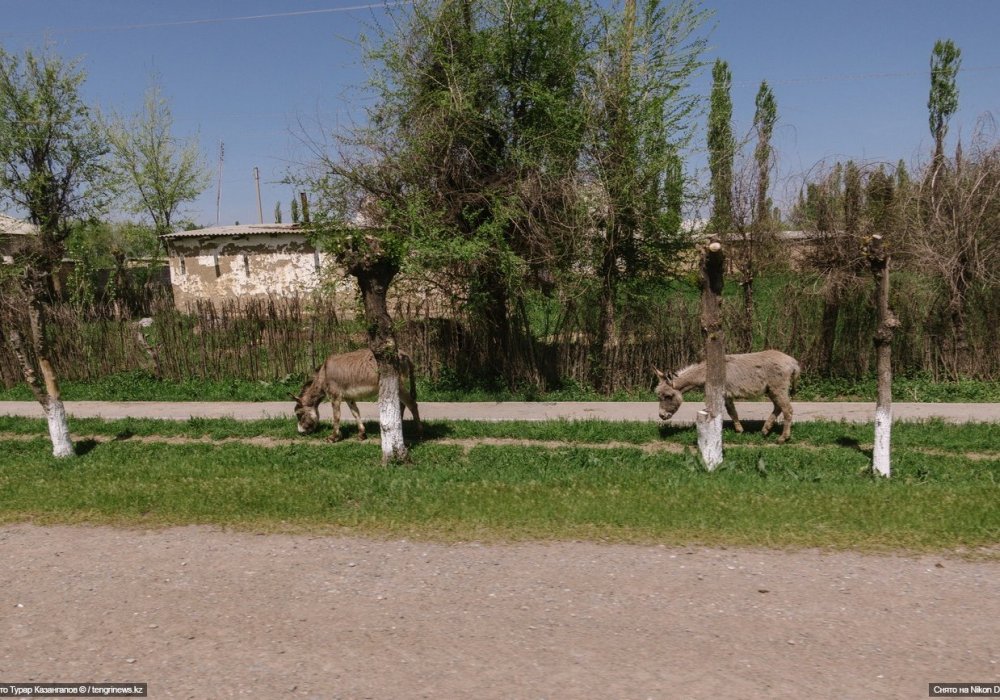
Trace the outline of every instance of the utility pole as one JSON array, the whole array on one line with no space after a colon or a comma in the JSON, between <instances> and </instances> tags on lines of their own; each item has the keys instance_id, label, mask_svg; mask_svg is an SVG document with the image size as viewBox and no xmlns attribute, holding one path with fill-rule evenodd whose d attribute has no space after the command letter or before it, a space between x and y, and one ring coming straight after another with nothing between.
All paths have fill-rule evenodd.
<instances>
[{"instance_id":1,"label":"utility pole","mask_svg":"<svg viewBox=\"0 0 1000 700\"><path fill-rule=\"evenodd\" d=\"M264 224L263 218L261 201L259 171L258 166L254 166L253 171L255 182L257 199L259 224Z\"/></svg>"},{"instance_id":2,"label":"utility pole","mask_svg":"<svg viewBox=\"0 0 1000 700\"><path fill-rule=\"evenodd\" d=\"M224 142L220 140L218 170L217 193L217 208L216 225L220 225L221 191L222 193L222 179L224 155Z\"/></svg>"}]
</instances>

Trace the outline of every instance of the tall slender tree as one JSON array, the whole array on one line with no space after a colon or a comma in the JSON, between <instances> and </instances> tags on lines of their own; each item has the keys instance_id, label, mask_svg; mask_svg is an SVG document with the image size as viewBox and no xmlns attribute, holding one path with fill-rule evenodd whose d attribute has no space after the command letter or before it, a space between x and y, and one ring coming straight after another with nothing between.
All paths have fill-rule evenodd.
<instances>
[{"instance_id":1,"label":"tall slender tree","mask_svg":"<svg viewBox=\"0 0 1000 700\"><path fill-rule=\"evenodd\" d=\"M746 227L744 219L737 226L743 240L739 252L735 257L743 299L743 312L740 327L739 346L744 353L752 350L755 312L754 301L754 284L760 260L770 244L772 236L772 208L769 196L770 186L770 174L773 167L773 150L771 141L777 117L776 99L766 81L762 81L755 100L755 111L753 126L757 138L754 150L754 174L743 187L751 192L743 192L749 210L750 226Z\"/></svg>"},{"instance_id":2,"label":"tall slender tree","mask_svg":"<svg viewBox=\"0 0 1000 700\"><path fill-rule=\"evenodd\" d=\"M713 67L713 84L711 94L708 127L708 141L709 163L713 203L709 226L710 230L719 233L730 233L733 223L732 189L733 185L733 170L736 145L732 127L731 73L727 63L718 58Z\"/></svg>"},{"instance_id":3,"label":"tall slender tree","mask_svg":"<svg viewBox=\"0 0 1000 700\"><path fill-rule=\"evenodd\" d=\"M54 54L25 51L22 58L0 50L0 198L23 212L39 231L16 252L14 265L3 271L5 314L9 320L0 331L20 362L26 381L47 415L54 457L70 457L74 451L56 372L51 342L58 330L49 327L49 303L55 284L55 271L63 257L65 242L75 223L99 211L107 201L107 141L80 94L85 75L75 62L68 62Z\"/></svg>"},{"instance_id":4,"label":"tall slender tree","mask_svg":"<svg viewBox=\"0 0 1000 700\"><path fill-rule=\"evenodd\" d=\"M944 140L947 134L949 121L958 108L958 98L957 75L961 65L961 50L949 39L935 41L930 60L930 92L928 102L930 130L935 142L934 159L934 171L939 167L944 155Z\"/></svg>"},{"instance_id":5,"label":"tall slender tree","mask_svg":"<svg viewBox=\"0 0 1000 700\"><path fill-rule=\"evenodd\" d=\"M778 118L776 101L773 92L766 81L762 81L755 100L754 128L757 135L757 142L754 153L754 157L757 167L757 194L755 202L754 226L759 231L764 231L769 225L771 210L769 195L770 185L770 172L773 167L773 154L772 139L774 126Z\"/></svg>"}]
</instances>

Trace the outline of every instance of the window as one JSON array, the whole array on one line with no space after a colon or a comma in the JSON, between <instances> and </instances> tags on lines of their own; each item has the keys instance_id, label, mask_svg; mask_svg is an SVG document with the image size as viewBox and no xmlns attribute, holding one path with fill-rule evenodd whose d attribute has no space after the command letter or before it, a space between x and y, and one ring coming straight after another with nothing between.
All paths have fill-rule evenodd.
<instances>
[{"instance_id":1,"label":"window","mask_svg":"<svg viewBox=\"0 0 1000 700\"><path fill-rule=\"evenodd\" d=\"M186 267L185 258L182 254L179 258L179 267L181 275L186 275Z\"/></svg>"},{"instance_id":2,"label":"window","mask_svg":"<svg viewBox=\"0 0 1000 700\"><path fill-rule=\"evenodd\" d=\"M243 257L243 265L244 271L246 276L249 277L250 273L249 256L245 254L241 257Z\"/></svg>"}]
</instances>

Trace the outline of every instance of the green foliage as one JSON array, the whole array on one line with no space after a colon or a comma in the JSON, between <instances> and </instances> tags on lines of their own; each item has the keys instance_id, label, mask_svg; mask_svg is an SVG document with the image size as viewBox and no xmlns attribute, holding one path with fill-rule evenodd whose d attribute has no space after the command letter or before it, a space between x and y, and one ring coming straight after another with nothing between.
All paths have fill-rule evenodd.
<instances>
[{"instance_id":1,"label":"green foliage","mask_svg":"<svg viewBox=\"0 0 1000 700\"><path fill-rule=\"evenodd\" d=\"M686 186L679 152L689 144L700 102L688 90L691 78L700 67L706 41L695 34L707 16L692 1L667 5L657 0L648 0L637 7L635 0L626 0L623 8L616 5L604 16L593 67L592 145L588 149L589 176L600 185L607 202L602 202L596 228L603 230L603 238L597 245L597 263L603 277L614 274L621 265L630 279L648 274L659 276L677 267L678 253L686 244L680 224Z\"/></svg>"},{"instance_id":2,"label":"green foliage","mask_svg":"<svg viewBox=\"0 0 1000 700\"><path fill-rule=\"evenodd\" d=\"M732 229L733 216L732 205L733 165L736 148L732 127L731 73L727 63L718 58L713 67L713 83L711 92L708 131L708 144L713 204L710 230L718 232L728 232Z\"/></svg>"},{"instance_id":3,"label":"green foliage","mask_svg":"<svg viewBox=\"0 0 1000 700\"><path fill-rule=\"evenodd\" d=\"M950 40L936 40L930 60L930 73L931 83L928 103L930 131L935 140L935 156L938 157L943 154L943 142L950 118L958 110L958 90L956 78L961 65L961 50Z\"/></svg>"},{"instance_id":4,"label":"green foliage","mask_svg":"<svg viewBox=\"0 0 1000 700\"><path fill-rule=\"evenodd\" d=\"M157 234L169 233L173 230L181 205L198 197L208 184L208 173L195 140L180 140L172 134L173 120L168 101L163 95L159 83L154 80L146 94L142 111L129 118L116 116L107 127L109 140L113 148L115 174L119 187L124 191L127 205L132 212L149 216Z\"/></svg>"},{"instance_id":5,"label":"green foliage","mask_svg":"<svg viewBox=\"0 0 1000 700\"><path fill-rule=\"evenodd\" d=\"M75 223L101 211L108 200L105 159L108 149L103 135L81 95L85 74L74 62L67 62L54 54L25 51L22 58L0 50L0 199L27 213L31 222L39 226L39 239L43 256L55 262L61 257L61 246Z\"/></svg>"},{"instance_id":6,"label":"green foliage","mask_svg":"<svg viewBox=\"0 0 1000 700\"><path fill-rule=\"evenodd\" d=\"M771 144L773 129L778 117L776 103L773 93L766 81L762 81L755 99L754 128L757 134L757 143L755 148L754 157L757 164L757 193L754 220L756 227L760 230L768 225L770 220L770 203L768 197L770 171L773 166L772 160L773 148Z\"/></svg>"}]
</instances>

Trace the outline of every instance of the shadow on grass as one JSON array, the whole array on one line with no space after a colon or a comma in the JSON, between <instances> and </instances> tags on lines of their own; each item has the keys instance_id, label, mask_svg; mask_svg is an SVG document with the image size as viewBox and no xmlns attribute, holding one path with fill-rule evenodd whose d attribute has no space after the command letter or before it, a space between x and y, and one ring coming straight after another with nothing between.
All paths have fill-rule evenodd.
<instances>
[{"instance_id":1,"label":"shadow on grass","mask_svg":"<svg viewBox=\"0 0 1000 700\"><path fill-rule=\"evenodd\" d=\"M81 440L75 443L74 447L76 456L84 456L101 444L97 440L91 439L84 439L86 440Z\"/></svg>"},{"instance_id":2,"label":"shadow on grass","mask_svg":"<svg viewBox=\"0 0 1000 700\"><path fill-rule=\"evenodd\" d=\"M450 437L454 432L450 425L439 423L422 423L423 433L421 438L417 437L416 424L411 420L403 420L404 439L408 442L422 442ZM341 423L341 441L357 440L358 436L357 422ZM380 434L380 425L378 421L364 421L365 429L368 439L377 438Z\"/></svg>"},{"instance_id":3,"label":"shadow on grass","mask_svg":"<svg viewBox=\"0 0 1000 700\"><path fill-rule=\"evenodd\" d=\"M676 437L695 433L695 429L694 426L686 425L677 425L661 422L658 426L658 433L661 438L668 439Z\"/></svg>"},{"instance_id":4,"label":"shadow on grass","mask_svg":"<svg viewBox=\"0 0 1000 700\"><path fill-rule=\"evenodd\" d=\"M840 436L836 441L837 445L856 451L864 456L869 460L873 459L873 450L869 450L863 449L857 439L845 436Z\"/></svg>"}]
</instances>

